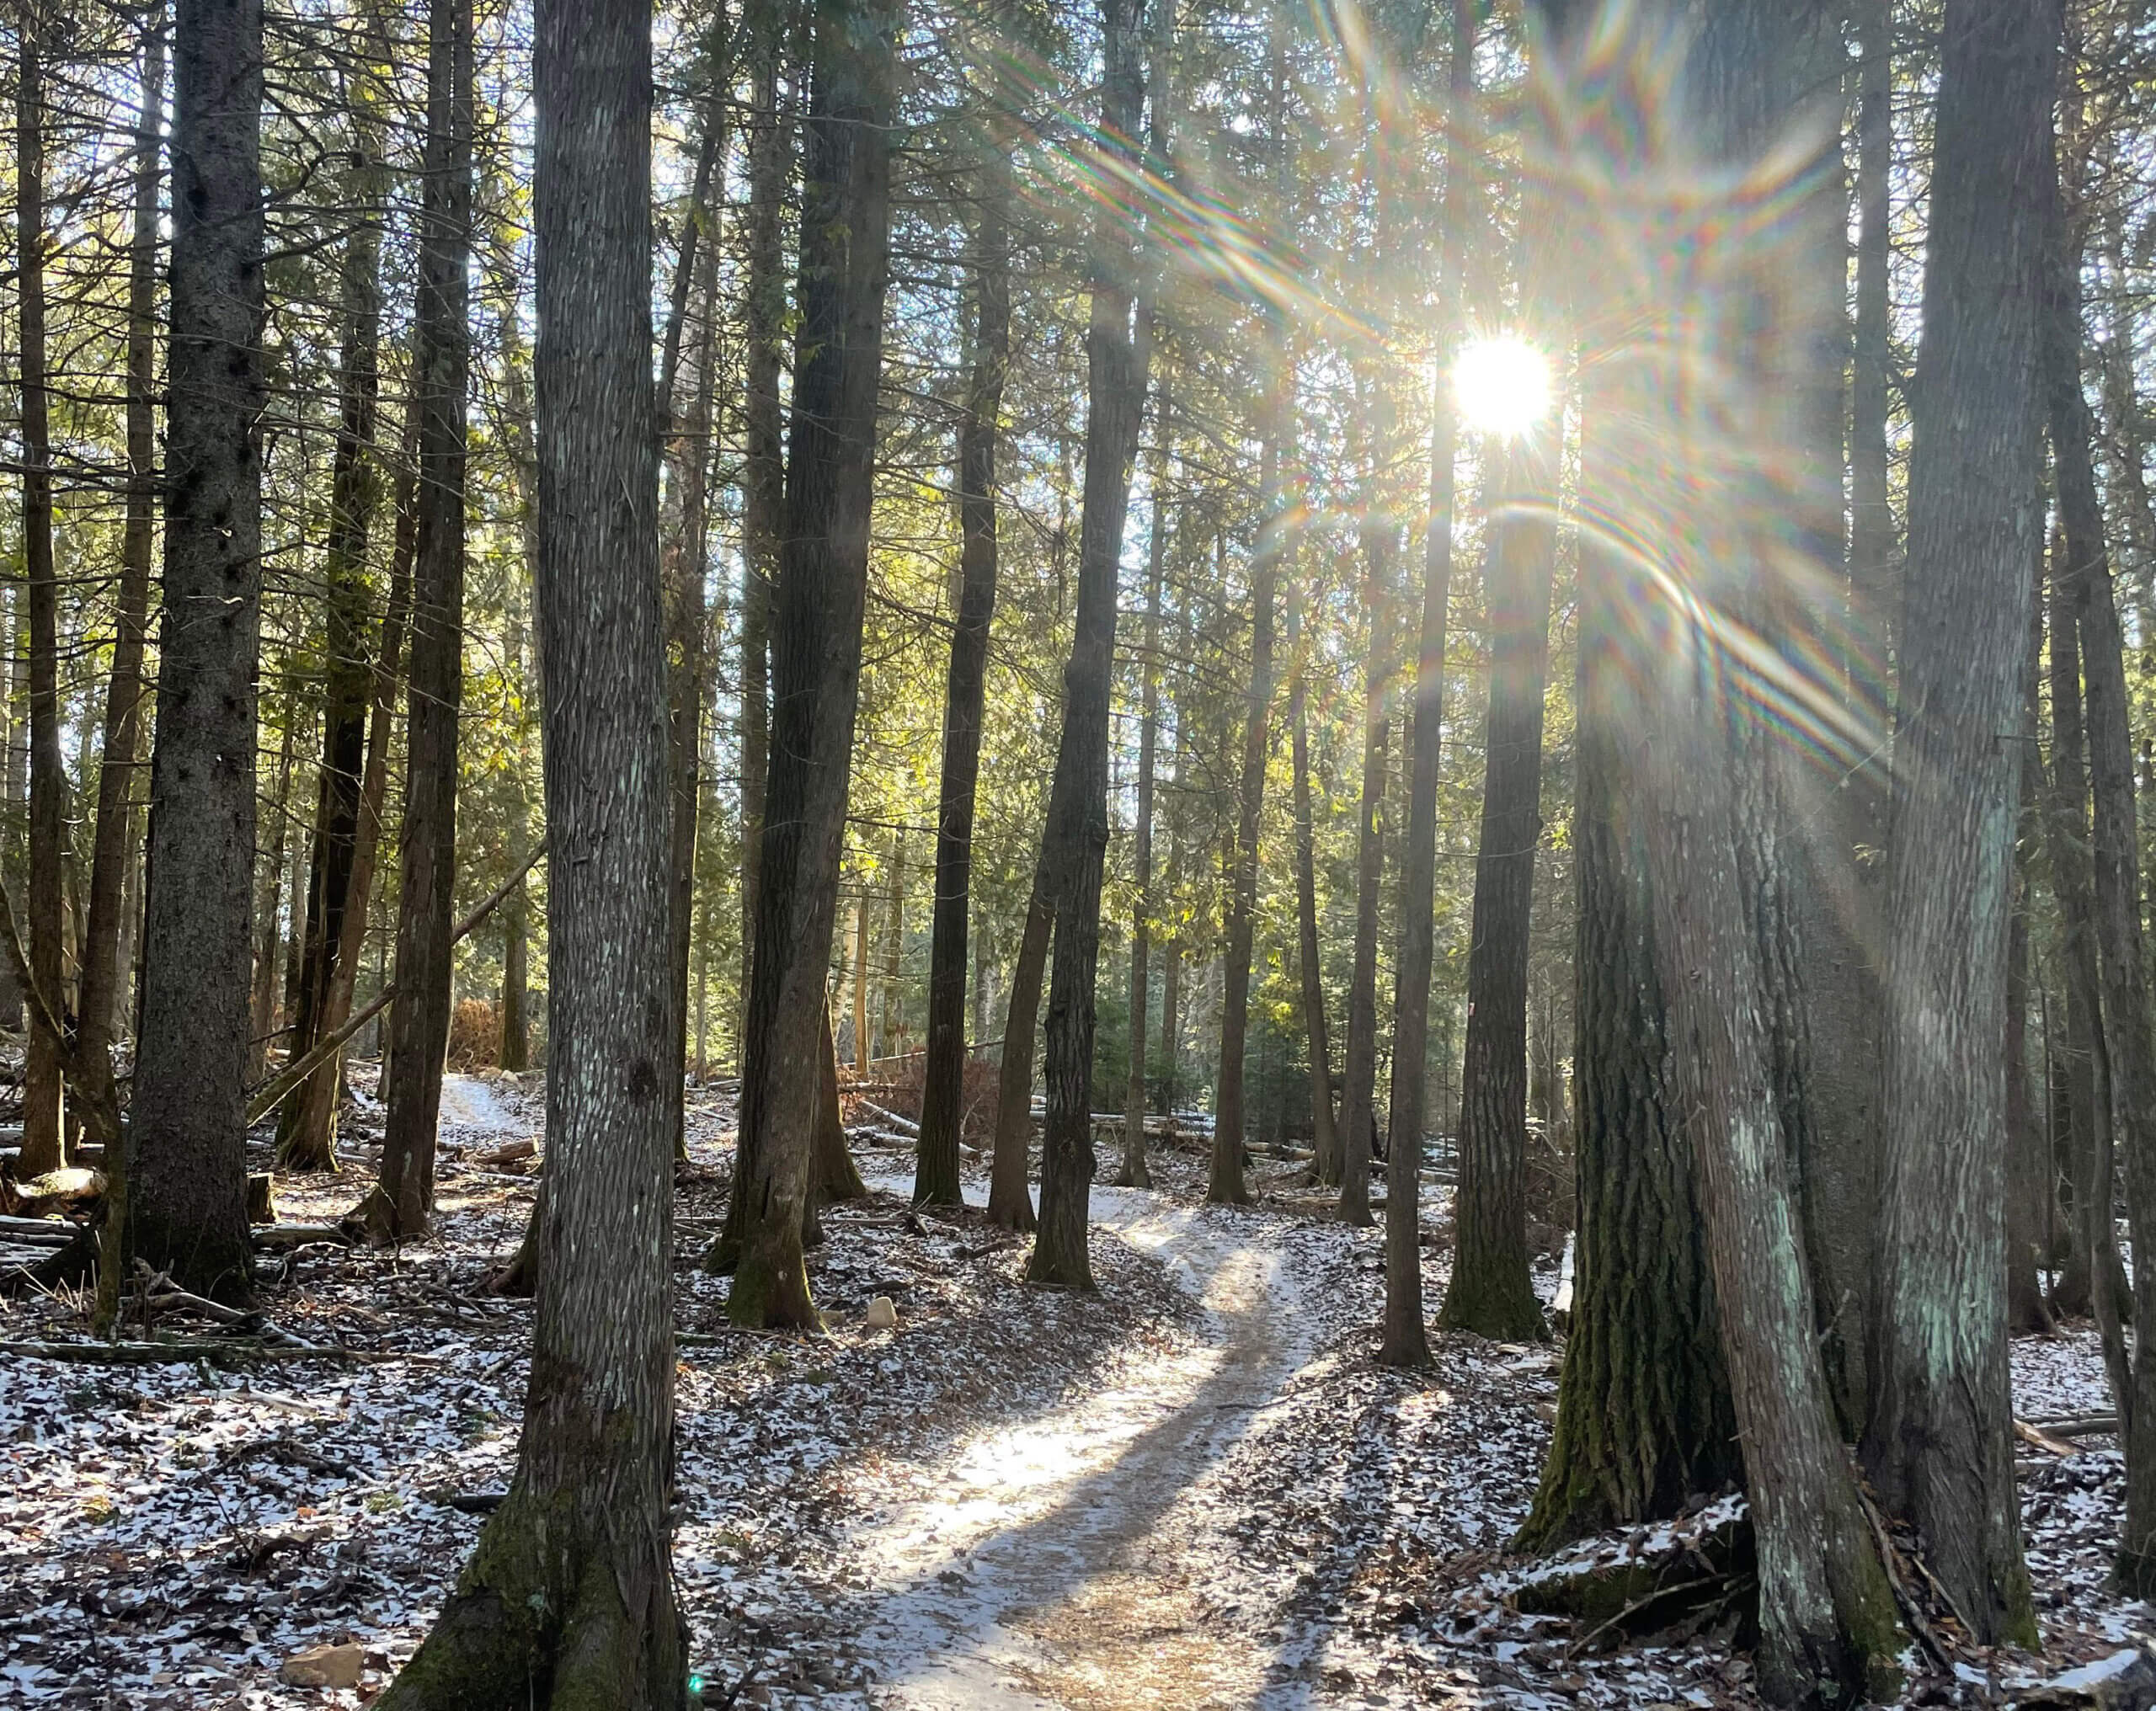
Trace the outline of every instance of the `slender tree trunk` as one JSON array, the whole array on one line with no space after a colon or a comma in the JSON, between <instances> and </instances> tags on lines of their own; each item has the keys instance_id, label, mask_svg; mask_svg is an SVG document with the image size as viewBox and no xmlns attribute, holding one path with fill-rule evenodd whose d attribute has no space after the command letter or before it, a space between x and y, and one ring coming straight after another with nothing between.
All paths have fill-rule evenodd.
<instances>
[{"instance_id":1,"label":"slender tree trunk","mask_svg":"<svg viewBox=\"0 0 2156 1711\"><path fill-rule=\"evenodd\" d=\"M1440 378L1433 399L1422 603L1418 629L1409 747L1409 793L1401 882L1385 1233L1385 1286L1379 1360L1393 1367L1421 1367L1431 1361L1424 1319L1419 1204L1422 1139L1428 1117L1428 1009L1433 957L1436 835L1453 543L1457 429L1449 386ZM1476 7L1473 0L1453 0L1447 104L1446 174L1436 259L1441 297L1440 349L1446 349L1461 333L1465 301L1462 277L1470 185L1465 138L1475 95Z\"/></svg>"},{"instance_id":2,"label":"slender tree trunk","mask_svg":"<svg viewBox=\"0 0 2156 1711\"><path fill-rule=\"evenodd\" d=\"M255 850L256 674L259 620L261 464L255 432L265 401L260 354L264 220L259 163L263 45L259 0L179 0L173 29L175 89L163 619L152 781L141 1021L131 1122L129 1229L136 1255L195 1293L236 1298L249 1287L243 1118L248 1040L250 882Z\"/></svg>"},{"instance_id":3,"label":"slender tree trunk","mask_svg":"<svg viewBox=\"0 0 2156 1711\"><path fill-rule=\"evenodd\" d=\"M1123 1159L1115 1180L1118 1186L1150 1187L1145 1120L1147 1109L1146 1038L1150 993L1150 925L1155 911L1153 843L1159 711L1159 649L1167 527L1165 498L1172 418L1165 381L1155 408L1157 445L1151 482L1145 619L1142 646L1139 768L1133 861L1138 896L1133 918L1129 983L1129 1065L1124 1098Z\"/></svg>"},{"instance_id":4,"label":"slender tree trunk","mask_svg":"<svg viewBox=\"0 0 2156 1711\"><path fill-rule=\"evenodd\" d=\"M473 58L472 0L430 0L426 169L415 327L414 406L419 413L419 482L407 732L408 756L396 962L400 999L391 1012L386 1122L376 1190L366 1200L366 1229L378 1244L424 1234L432 1221L435 1139L451 1010L462 635L467 406L470 354L467 274L472 230Z\"/></svg>"},{"instance_id":5,"label":"slender tree trunk","mask_svg":"<svg viewBox=\"0 0 2156 1711\"><path fill-rule=\"evenodd\" d=\"M156 439L156 305L165 58L163 4L158 0L144 17L128 296L126 436L129 478L116 608L113 667L104 704L103 750L94 821L93 864L83 969L78 1039L83 1055L98 1063L108 1063L131 969L123 947L131 940L131 884L138 850L132 824L136 785L147 728L143 667L155 531L158 472ZM115 1170L107 1159L108 1185Z\"/></svg>"},{"instance_id":6,"label":"slender tree trunk","mask_svg":"<svg viewBox=\"0 0 2156 1711\"><path fill-rule=\"evenodd\" d=\"M1376 530L1369 530L1363 539L1365 567L1364 601L1370 623L1370 656L1366 667L1364 738L1358 826L1356 911L1342 1101L1340 1217L1358 1228L1370 1225L1369 1175L1375 1149L1376 1004L1377 953L1384 864L1384 803L1390 768L1391 644L1387 632L1395 621L1385 546Z\"/></svg>"},{"instance_id":7,"label":"slender tree trunk","mask_svg":"<svg viewBox=\"0 0 2156 1711\"><path fill-rule=\"evenodd\" d=\"M295 1060L320 1041L339 955L358 837L368 706L372 682L368 547L379 485L374 447L379 377L381 200L385 188L371 126L352 176L361 211L342 258L343 318L339 431L333 461L330 517L324 557L326 663L323 722L311 877L305 909L303 962L288 1049ZM341 1066L331 1063L321 1072L334 1089L327 1101L301 1094L286 1101L280 1111L277 1160L287 1170L335 1170L334 1084Z\"/></svg>"},{"instance_id":8,"label":"slender tree trunk","mask_svg":"<svg viewBox=\"0 0 2156 1711\"><path fill-rule=\"evenodd\" d=\"M2045 1202L2049 1171L2047 1151L2033 1101L2027 1047L2030 998L2031 871L2041 842L2042 778L2035 761L2043 630L2041 599L2032 600L2023 680L2022 741L2029 747L2020 783L2007 972L2004 1053L2008 1159L2006 1174L2006 1295L2009 1331L2049 1335L2055 1328L2038 1277L2046 1244ZM2038 552L2032 557L2033 586L2040 589L2044 572L2040 530Z\"/></svg>"},{"instance_id":9,"label":"slender tree trunk","mask_svg":"<svg viewBox=\"0 0 2156 1711\"><path fill-rule=\"evenodd\" d=\"M1074 634L1065 678L1064 715L1033 903L1052 919L1054 951L1044 1033L1046 1096L1038 1231L1027 1271L1033 1282L1091 1289L1087 1209L1095 1165L1091 1121L1100 898L1107 834L1107 749L1118 570L1150 354L1133 321L1138 264L1126 189L1113 189L1101 198L1091 242L1087 421ZM1102 0L1102 182L1117 186L1138 129L1145 88L1139 29L1142 0Z\"/></svg>"},{"instance_id":10,"label":"slender tree trunk","mask_svg":"<svg viewBox=\"0 0 2156 1711\"><path fill-rule=\"evenodd\" d=\"M808 1208L821 1024L843 842L858 689L889 227L889 127L894 103L895 8L887 0L826 0L819 7L808 132L792 436L787 472L787 523L772 636L773 724L742 1099L740 1181L746 1192L729 1314L746 1325L810 1325L817 1322L801 1255Z\"/></svg>"},{"instance_id":11,"label":"slender tree trunk","mask_svg":"<svg viewBox=\"0 0 2156 1711\"><path fill-rule=\"evenodd\" d=\"M1311 1178L1321 1186L1337 1186L1342 1176L1341 1140L1335 1120L1328 1029L1325 1005L1315 898L1314 834L1310 779L1306 669L1299 653L1290 690L1289 720L1292 733L1295 862L1298 903L1299 977L1309 1064L1314 1155Z\"/></svg>"},{"instance_id":12,"label":"slender tree trunk","mask_svg":"<svg viewBox=\"0 0 2156 1711\"><path fill-rule=\"evenodd\" d=\"M2097 961L2078 617L2079 586L2070 573L2063 538L2054 557L2048 603L2052 749L2047 828L2051 876L2062 925L2058 950L2065 984L2065 1104L2073 1196L2073 1234L2053 1296L2054 1310L2067 1315L2089 1315L2098 1305L2093 1284L2106 1247L2105 1223L2111 1216L2110 1175L2099 1166L2111 1154L2110 1069L2101 1022L2100 983Z\"/></svg>"},{"instance_id":13,"label":"slender tree trunk","mask_svg":"<svg viewBox=\"0 0 2156 1711\"><path fill-rule=\"evenodd\" d=\"M884 912L885 943L878 1030L882 1043L882 1057L889 1061L902 1053L903 1011L902 989L905 863L905 833L902 825L894 830L889 889Z\"/></svg>"},{"instance_id":14,"label":"slender tree trunk","mask_svg":"<svg viewBox=\"0 0 2156 1711\"><path fill-rule=\"evenodd\" d=\"M987 645L995 600L998 566L996 474L1003 387L1009 355L1011 208L1014 189L1010 128L999 115L988 124L979 173L980 196L974 240L972 374L958 445L961 535L960 589L947 679L937 841L924 1097L916 1161L915 1202L923 1204L960 1204L959 1149L964 1101L965 978L974 811L985 704ZM1018 1196L1025 1197L1021 1150Z\"/></svg>"},{"instance_id":15,"label":"slender tree trunk","mask_svg":"<svg viewBox=\"0 0 2156 1711\"><path fill-rule=\"evenodd\" d=\"M786 520L783 404L781 395L782 345L788 305L784 271L785 203L792 154L792 113L780 94L794 14L793 0L751 0L744 6L743 38L752 88L747 168L749 198L744 228L746 250L742 548L743 577L739 706L742 942L740 1037L745 1044L751 994L762 853L763 807L768 772L770 624Z\"/></svg>"},{"instance_id":16,"label":"slender tree trunk","mask_svg":"<svg viewBox=\"0 0 2156 1711\"><path fill-rule=\"evenodd\" d=\"M1250 1197L1244 1175L1246 1053L1249 990L1259 874L1259 841L1274 685L1273 657L1275 594L1283 564L1291 557L1288 461L1294 456L1295 374L1282 312L1274 308L1267 328L1269 396L1262 403L1258 531L1250 567L1251 653L1235 836L1230 861L1216 1110L1206 1198L1209 1203L1247 1204ZM1284 244L1292 221L1286 192L1289 152L1285 130L1287 21L1283 7L1276 4L1270 13L1268 133L1277 193L1272 212Z\"/></svg>"},{"instance_id":17,"label":"slender tree trunk","mask_svg":"<svg viewBox=\"0 0 2156 1711\"><path fill-rule=\"evenodd\" d=\"M2004 1035L2011 866L2021 745L1999 737L2018 730L2035 529L2039 314L2049 187L2044 184L2061 14L2053 0L1951 0L1945 16L1919 381L1914 394L1908 584L1889 848L1890 978L1878 1288L1865 1459L1885 1506L1921 1530L1934 1571L1980 1643L2036 1644L2029 1580L2022 1562L2005 1335Z\"/></svg>"},{"instance_id":18,"label":"slender tree trunk","mask_svg":"<svg viewBox=\"0 0 2156 1711\"><path fill-rule=\"evenodd\" d=\"M661 568L668 629L670 762L675 826L670 850L673 935L670 967L681 994L671 1071L677 1085L686 1079L688 1063L688 992L702 788L702 733L710 684L708 649L709 486L718 340L717 287L718 231L702 232L718 217L709 200L712 178L725 152L724 102L715 98L709 105L690 205L686 211L660 381L660 402L667 424ZM692 339L686 413L676 408L678 356L685 337ZM676 1157L686 1158L686 1129L675 1136ZM692 293L696 304L695 331L686 333ZM723 44L723 10L716 28Z\"/></svg>"},{"instance_id":19,"label":"slender tree trunk","mask_svg":"<svg viewBox=\"0 0 2156 1711\"><path fill-rule=\"evenodd\" d=\"M558 851L549 883L552 1074L548 1083L546 1261L539 1268L533 1357L517 1471L433 1632L381 1703L387 1710L595 1706L671 1711L687 1703L687 1634L674 1602L669 1543L673 1418L671 1156L681 1089L666 1083L679 998L669 962L670 827L649 311L649 10L615 0L540 0L535 21L541 489L538 618L548 674L546 754L547 823Z\"/></svg>"},{"instance_id":20,"label":"slender tree trunk","mask_svg":"<svg viewBox=\"0 0 2156 1711\"><path fill-rule=\"evenodd\" d=\"M46 366L42 39L46 26L42 0L32 0L19 14L16 189L23 493L22 531L29 628L28 717L29 751L28 907L31 974L44 993L60 994L67 920L62 895L68 788L61 754L58 671L58 588L53 554L53 503ZM40 1026L31 1029L24 1086L23 1169L30 1174L56 1169L66 1163L61 1042Z\"/></svg>"},{"instance_id":21,"label":"slender tree trunk","mask_svg":"<svg viewBox=\"0 0 2156 1711\"><path fill-rule=\"evenodd\" d=\"M1039 1005L1053 924L1053 905L1045 890L1043 874L1037 871L1011 980L1000 1062L996 1119L992 1152L989 1220L999 1227L1023 1233L1036 1228L1036 1218L1027 1187L1028 1156L1032 1136L1031 1090Z\"/></svg>"},{"instance_id":22,"label":"slender tree trunk","mask_svg":"<svg viewBox=\"0 0 2156 1711\"><path fill-rule=\"evenodd\" d=\"M275 1031L276 980L281 941L280 924L295 733L298 715L288 696L281 728L277 784L273 804L273 840L264 867L255 908L255 934L249 1005L250 1033L247 1077L251 1086L266 1078L269 1047Z\"/></svg>"},{"instance_id":23,"label":"slender tree trunk","mask_svg":"<svg viewBox=\"0 0 2156 1711\"><path fill-rule=\"evenodd\" d=\"M871 1069L873 1053L868 1021L868 989L867 975L869 938L868 899L865 887L856 900L851 993L853 1032L854 1065L857 1074L865 1078Z\"/></svg>"}]
</instances>

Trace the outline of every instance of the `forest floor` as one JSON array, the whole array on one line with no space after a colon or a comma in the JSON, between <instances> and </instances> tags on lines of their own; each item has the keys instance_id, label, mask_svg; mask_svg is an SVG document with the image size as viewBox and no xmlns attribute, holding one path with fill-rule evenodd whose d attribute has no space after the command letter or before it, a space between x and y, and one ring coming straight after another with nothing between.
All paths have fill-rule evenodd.
<instances>
[{"instance_id":1,"label":"forest floor","mask_svg":"<svg viewBox=\"0 0 2156 1711\"><path fill-rule=\"evenodd\" d=\"M1020 1281L1024 1250L971 1211L916 1215L905 1202L911 1159L888 1138L856 1137L872 1199L829 1211L811 1272L831 1329L825 1338L749 1335L725 1324L726 1284L693 1263L723 1211L731 1111L719 1097L692 1102L690 1165L680 1173L679 1576L709 1703L1034 1708L1265 1705L1749 1706L1748 1666L1731 1648L1735 1618L1646 1639L1593 1638L1517 1607L1523 1568L1506 1546L1534 1493L1556 1392L1558 1349L1444 1336L1428 1373L1395 1374L1369 1358L1382 1281L1378 1237L1312 1217L1294 1166L1262 1163L1250 1211L1203 1207L1201 1159L1160 1148L1153 1191L1095 1190L1095 1296L1036 1290ZM492 1157L543 1127L536 1084L452 1076L445 1094L439 1238L392 1253L304 1248L268 1303L281 1329L354 1353L220 1372L205 1364L119 1367L0 1357L0 1704L221 1708L365 1703L417 1643L514 1465L531 1308L480 1295L480 1279L515 1245L536 1186L536 1160ZM2150 1615L2101 1590L2123 1493L2116 1447L2098 1438L2069 1458L2032 1454L2023 1482L2030 1556L2053 1669L2116 1650ZM2109 1410L2094 1338L2077 1331L2015 1346L2018 1412L2038 1419ZM364 1103L350 1126L344 1176L279 1181L282 1217L330 1223L358 1197L379 1115ZM357 1645L363 1672L355 1688L288 1687L279 1671L296 1654L327 1643ZM80 1336L77 1304L46 1298L0 1308L0 1340ZM1912 1703L1993 1703L1997 1679L1922 1682ZM1441 1298L1446 1255L1426 1249L1427 1299ZM875 1295L897 1303L895 1329L867 1328Z\"/></svg>"}]
</instances>

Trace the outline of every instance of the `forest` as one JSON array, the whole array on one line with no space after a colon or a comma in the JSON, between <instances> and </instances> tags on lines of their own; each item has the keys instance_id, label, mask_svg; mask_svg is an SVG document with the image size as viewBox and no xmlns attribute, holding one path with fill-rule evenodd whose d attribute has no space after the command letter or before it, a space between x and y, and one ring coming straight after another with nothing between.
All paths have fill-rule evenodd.
<instances>
[{"instance_id":1,"label":"forest","mask_svg":"<svg viewBox=\"0 0 2156 1711\"><path fill-rule=\"evenodd\" d=\"M2098 0L0 0L8 252L0 284L0 1706L659 1711L796 1705L1113 1711L1144 1707L2156 1707L2156 1036L2147 882L2156 840L2156 5Z\"/></svg>"}]
</instances>

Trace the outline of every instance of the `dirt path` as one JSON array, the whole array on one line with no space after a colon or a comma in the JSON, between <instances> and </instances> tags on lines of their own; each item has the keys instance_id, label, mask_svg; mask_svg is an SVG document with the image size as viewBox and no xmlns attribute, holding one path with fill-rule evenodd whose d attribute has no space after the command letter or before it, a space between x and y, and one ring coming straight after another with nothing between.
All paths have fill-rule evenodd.
<instances>
[{"instance_id":1,"label":"dirt path","mask_svg":"<svg viewBox=\"0 0 2156 1711\"><path fill-rule=\"evenodd\" d=\"M970 1441L940 1474L941 1490L854 1540L876 1602L862 1642L883 1703L914 1707L1082 1708L1252 1703L1271 1660L1262 1649L1198 1626L1190 1564L1202 1560L1203 1506L1191 1500L1310 1354L1297 1279L1278 1254L1255 1250L1227 1217L1163 1204L1147 1193L1096 1189L1093 1218L1135 1246L1160 1253L1171 1275L1206 1305L1210 1336L1192 1355L1150 1366L1142 1380Z\"/></svg>"}]
</instances>

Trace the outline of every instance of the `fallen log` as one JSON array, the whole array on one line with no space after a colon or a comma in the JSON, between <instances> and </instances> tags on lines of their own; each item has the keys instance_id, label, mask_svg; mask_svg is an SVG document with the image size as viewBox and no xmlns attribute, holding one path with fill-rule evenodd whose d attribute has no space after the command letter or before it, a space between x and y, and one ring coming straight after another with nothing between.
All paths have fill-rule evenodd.
<instances>
[{"instance_id":1,"label":"fallen log","mask_svg":"<svg viewBox=\"0 0 2156 1711\"><path fill-rule=\"evenodd\" d=\"M2116 1435L2120 1428L2116 1415L2097 1415L2039 1421L2028 1422L2036 1431L2053 1438L2065 1440L2089 1436Z\"/></svg>"},{"instance_id":2,"label":"fallen log","mask_svg":"<svg viewBox=\"0 0 2156 1711\"><path fill-rule=\"evenodd\" d=\"M63 1247L73 1240L82 1227L60 1219L0 1215L0 1239L24 1245Z\"/></svg>"},{"instance_id":3,"label":"fallen log","mask_svg":"<svg viewBox=\"0 0 2156 1711\"><path fill-rule=\"evenodd\" d=\"M200 1360L221 1368L254 1361L328 1360L366 1364L438 1364L440 1357L421 1351L356 1350L332 1346L273 1343L251 1340L199 1338L181 1340L119 1342L0 1341L0 1355L83 1364L149 1365L190 1363Z\"/></svg>"}]
</instances>

